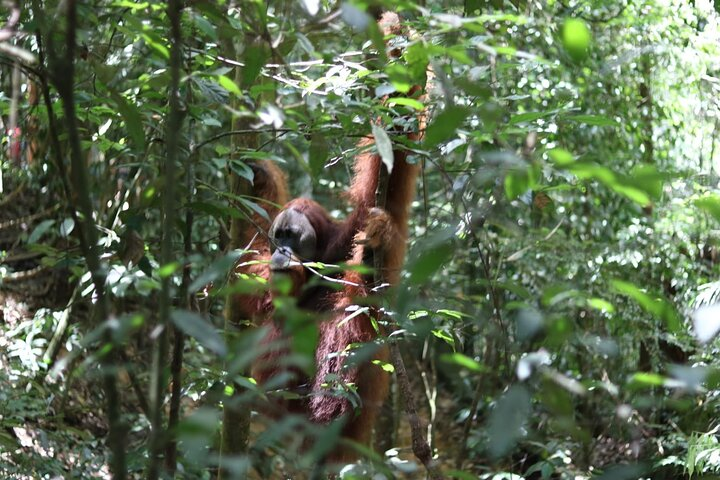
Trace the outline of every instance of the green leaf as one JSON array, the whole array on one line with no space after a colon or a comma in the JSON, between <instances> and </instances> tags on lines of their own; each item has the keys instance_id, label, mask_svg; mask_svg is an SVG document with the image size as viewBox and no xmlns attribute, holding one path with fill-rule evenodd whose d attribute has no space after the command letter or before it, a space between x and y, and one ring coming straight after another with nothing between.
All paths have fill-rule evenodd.
<instances>
[{"instance_id":1,"label":"green leaf","mask_svg":"<svg viewBox=\"0 0 720 480\"><path fill-rule=\"evenodd\" d=\"M508 123L511 125L522 123L528 123L549 116L556 114L558 112L554 111L532 112L527 112L519 114L513 115L510 119Z\"/></svg>"},{"instance_id":2,"label":"green leaf","mask_svg":"<svg viewBox=\"0 0 720 480\"><path fill-rule=\"evenodd\" d=\"M388 173L391 173L394 165L394 154L391 140L385 130L380 126L373 123L372 126L372 131L377 149L380 156L387 169Z\"/></svg>"},{"instance_id":3,"label":"green leaf","mask_svg":"<svg viewBox=\"0 0 720 480\"><path fill-rule=\"evenodd\" d=\"M442 340L446 343L452 348L454 349L455 347L455 341L453 337L447 332L444 330L437 329L433 329L432 334L436 337Z\"/></svg>"},{"instance_id":4,"label":"green leaf","mask_svg":"<svg viewBox=\"0 0 720 480\"><path fill-rule=\"evenodd\" d=\"M210 21L201 15L194 12L192 12L191 16L195 27L207 37L213 41L217 41L218 37L215 25Z\"/></svg>"},{"instance_id":5,"label":"green leaf","mask_svg":"<svg viewBox=\"0 0 720 480\"><path fill-rule=\"evenodd\" d=\"M133 13L139 10L144 10L150 7L150 2L138 2L127 0L117 0L112 3L112 6L130 10Z\"/></svg>"},{"instance_id":6,"label":"green leaf","mask_svg":"<svg viewBox=\"0 0 720 480\"><path fill-rule=\"evenodd\" d=\"M590 307L604 312L611 313L615 312L615 308L612 303L600 298L591 298L586 301Z\"/></svg>"},{"instance_id":7,"label":"green leaf","mask_svg":"<svg viewBox=\"0 0 720 480\"><path fill-rule=\"evenodd\" d=\"M401 93L407 93L413 85L413 81L407 69L404 65L397 63L393 63L386 66L385 69L391 83L396 90Z\"/></svg>"},{"instance_id":8,"label":"green leaf","mask_svg":"<svg viewBox=\"0 0 720 480\"><path fill-rule=\"evenodd\" d=\"M156 52L159 56L165 60L169 60L170 56L168 47L159 39L154 36L147 33L140 34L143 39L152 50Z\"/></svg>"},{"instance_id":9,"label":"green leaf","mask_svg":"<svg viewBox=\"0 0 720 480\"><path fill-rule=\"evenodd\" d=\"M261 44L252 46L247 49L243 57L245 65L242 71L242 85L246 87L246 88L253 84L267 61L270 57L271 53L268 46L263 43Z\"/></svg>"},{"instance_id":10,"label":"green leaf","mask_svg":"<svg viewBox=\"0 0 720 480\"><path fill-rule=\"evenodd\" d=\"M694 205L713 217L716 221L720 222L720 195L714 194L710 194L694 200Z\"/></svg>"},{"instance_id":11,"label":"green leaf","mask_svg":"<svg viewBox=\"0 0 720 480\"><path fill-rule=\"evenodd\" d=\"M505 177L505 193L508 200L512 200L518 197L530 189L530 180L527 169L513 169L508 172Z\"/></svg>"},{"instance_id":12,"label":"green leaf","mask_svg":"<svg viewBox=\"0 0 720 480\"><path fill-rule=\"evenodd\" d=\"M162 278L164 278L172 275L180 268L180 264L177 262L172 262L162 266L158 270L158 275Z\"/></svg>"},{"instance_id":13,"label":"green leaf","mask_svg":"<svg viewBox=\"0 0 720 480\"><path fill-rule=\"evenodd\" d=\"M514 385L498 400L490 415L488 430L490 438L488 445L490 455L494 458L498 458L510 452L517 442L522 437L525 424L531 411L531 399L530 394L524 386Z\"/></svg>"},{"instance_id":14,"label":"green leaf","mask_svg":"<svg viewBox=\"0 0 720 480\"><path fill-rule=\"evenodd\" d=\"M239 176L247 180L251 183L254 181L254 173L252 169L245 161L238 159L230 159L229 166L232 171Z\"/></svg>"},{"instance_id":15,"label":"green leaf","mask_svg":"<svg viewBox=\"0 0 720 480\"><path fill-rule=\"evenodd\" d=\"M464 107L454 106L450 106L437 116L432 123L426 130L425 145L428 148L434 147L441 142L446 140L455 134L457 129L462 125L469 113L468 109Z\"/></svg>"},{"instance_id":16,"label":"green leaf","mask_svg":"<svg viewBox=\"0 0 720 480\"><path fill-rule=\"evenodd\" d=\"M314 133L311 140L309 152L309 165L311 173L315 178L319 177L327 161L329 150L328 143L324 135L318 133Z\"/></svg>"},{"instance_id":17,"label":"green leaf","mask_svg":"<svg viewBox=\"0 0 720 480\"><path fill-rule=\"evenodd\" d=\"M616 279L610 281L610 286L617 292L626 295L636 301L642 309L661 320L665 321L666 326L670 332L676 332L680 331L681 327L679 316L673 305L663 298L649 295L630 282Z\"/></svg>"},{"instance_id":18,"label":"green leaf","mask_svg":"<svg viewBox=\"0 0 720 480\"><path fill-rule=\"evenodd\" d=\"M575 162L575 160L570 152L563 149L556 148L552 150L548 151L548 156L556 165L561 166L566 166L571 164Z\"/></svg>"},{"instance_id":19,"label":"green leaf","mask_svg":"<svg viewBox=\"0 0 720 480\"><path fill-rule=\"evenodd\" d=\"M55 222L55 220L50 219L42 221L38 224L29 236L27 242L29 244L37 243L41 236L50 229Z\"/></svg>"},{"instance_id":20,"label":"green leaf","mask_svg":"<svg viewBox=\"0 0 720 480\"><path fill-rule=\"evenodd\" d=\"M618 126L618 122L614 120L604 116L600 115L594 115L587 114L583 115L573 115L565 117L564 118L571 121L595 126Z\"/></svg>"},{"instance_id":21,"label":"green leaf","mask_svg":"<svg viewBox=\"0 0 720 480\"><path fill-rule=\"evenodd\" d=\"M640 164L633 168L629 178L627 181L632 185L642 190L655 199L659 199L662 195L664 182L667 176L665 174L658 172L656 167L654 165Z\"/></svg>"},{"instance_id":22,"label":"green leaf","mask_svg":"<svg viewBox=\"0 0 720 480\"><path fill-rule=\"evenodd\" d=\"M240 257L242 253L241 251L233 250L224 255L209 265L207 269L194 279L188 288L188 293L192 294L203 288L207 285L221 278L225 278L230 270Z\"/></svg>"},{"instance_id":23,"label":"green leaf","mask_svg":"<svg viewBox=\"0 0 720 480\"><path fill-rule=\"evenodd\" d=\"M459 366L459 367L467 369L479 373L489 370L484 366L475 360L467 356L460 353L452 353L450 354L444 354L440 356L441 361Z\"/></svg>"},{"instance_id":24,"label":"green leaf","mask_svg":"<svg viewBox=\"0 0 720 480\"><path fill-rule=\"evenodd\" d=\"M127 132L135 147L136 151L141 152L145 151L146 142L142 116L139 110L135 104L130 102L123 96L113 90L109 90L110 96L122 118Z\"/></svg>"},{"instance_id":25,"label":"green leaf","mask_svg":"<svg viewBox=\"0 0 720 480\"><path fill-rule=\"evenodd\" d=\"M13 451L22 447L17 439L5 431L0 431L0 447L4 447L1 450L8 452Z\"/></svg>"},{"instance_id":26,"label":"green leaf","mask_svg":"<svg viewBox=\"0 0 720 480\"><path fill-rule=\"evenodd\" d=\"M405 51L402 58L406 61L409 74L415 84L421 85L425 85L428 66L429 62L428 51L426 47L423 43L412 43Z\"/></svg>"},{"instance_id":27,"label":"green leaf","mask_svg":"<svg viewBox=\"0 0 720 480\"><path fill-rule=\"evenodd\" d=\"M233 80L224 75L218 75L217 80L219 85L229 92L241 98L242 94L240 89Z\"/></svg>"},{"instance_id":28,"label":"green leaf","mask_svg":"<svg viewBox=\"0 0 720 480\"><path fill-rule=\"evenodd\" d=\"M586 58L592 39L591 31L583 20L575 18L569 18L563 23L562 32L562 39L563 45L569 56L576 61L580 61Z\"/></svg>"},{"instance_id":29,"label":"green leaf","mask_svg":"<svg viewBox=\"0 0 720 480\"><path fill-rule=\"evenodd\" d=\"M74 229L75 225L74 219L71 217L69 217L64 219L60 226L60 235L65 238L66 238L71 234Z\"/></svg>"},{"instance_id":30,"label":"green leaf","mask_svg":"<svg viewBox=\"0 0 720 480\"><path fill-rule=\"evenodd\" d=\"M410 274L410 282L417 285L422 283L429 279L434 273L446 264L448 260L452 257L453 251L453 246L449 243L437 246L426 249L412 264L409 268Z\"/></svg>"},{"instance_id":31,"label":"green leaf","mask_svg":"<svg viewBox=\"0 0 720 480\"><path fill-rule=\"evenodd\" d=\"M393 365L389 363L381 361L382 360L372 360L371 363L378 366L384 371L390 373L394 373L395 370Z\"/></svg>"},{"instance_id":32,"label":"green leaf","mask_svg":"<svg viewBox=\"0 0 720 480\"><path fill-rule=\"evenodd\" d=\"M216 331L215 327L196 313L184 310L173 310L171 313L171 319L173 323L186 334L196 339L199 343L223 358L227 353L227 347L221 335Z\"/></svg>"},{"instance_id":33,"label":"green leaf","mask_svg":"<svg viewBox=\"0 0 720 480\"><path fill-rule=\"evenodd\" d=\"M388 106L401 105L410 107L418 111L422 111L425 107L423 103L419 101L412 98L402 97L392 97L387 102Z\"/></svg>"},{"instance_id":34,"label":"green leaf","mask_svg":"<svg viewBox=\"0 0 720 480\"><path fill-rule=\"evenodd\" d=\"M654 387L659 386L663 386L665 382L665 377L658 374L653 373L637 372L630 377L630 382L641 386Z\"/></svg>"}]
</instances>

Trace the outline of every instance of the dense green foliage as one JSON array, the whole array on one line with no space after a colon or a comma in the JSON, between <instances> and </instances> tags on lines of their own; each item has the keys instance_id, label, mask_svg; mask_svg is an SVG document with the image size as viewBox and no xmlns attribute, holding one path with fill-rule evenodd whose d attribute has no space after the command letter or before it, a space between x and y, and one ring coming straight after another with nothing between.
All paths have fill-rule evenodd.
<instances>
[{"instance_id":1,"label":"dense green foliage","mask_svg":"<svg viewBox=\"0 0 720 480\"><path fill-rule=\"evenodd\" d=\"M429 120L424 141L405 145L423 168L413 213L406 272L392 300L394 328L437 466L449 478L690 478L720 474L720 447L716 421L720 368L714 336L720 326L719 247L720 21L711 2L681 0L390 2L383 7L401 12L415 33L401 42L403 60L387 60L381 35L362 2L182 2L181 44L173 42L167 3L114 0L78 4L76 26L68 13L76 3L35 0L20 5L19 25L12 29L14 2L0 8L8 27L0 31L0 117L3 128L0 204L0 469L2 478L87 478L125 471L140 478L171 439L178 439L177 475L183 478L212 478L222 462L226 478L310 476L321 454L337 441L337 428L312 425L292 414L273 419L255 411L246 454L218 456L223 407L230 401L229 378L243 388L232 401L256 410L265 396L246 374L263 332L244 326L225 331L222 316L228 273L238 253L223 253L230 218L243 218L262 209L262 199L229 194L229 171L251 182L253 160L275 159L288 174L293 196L312 196L340 218L348 212L340 194L348 184L355 146L377 119L395 140L391 121L427 107ZM363 478L379 471L387 478L424 478L424 467L413 455L401 394L395 386L376 436L384 452L365 451L366 461L346 474ZM185 333L180 421L167 432L172 348L161 347L179 332ZM315 323L282 298L277 306L297 327L292 362L307 369L317 335ZM403 95L432 71L427 104ZM177 108L171 106L173 67L180 68ZM122 437L120 450L109 435L109 429ZM173 65L171 52L179 45L179 65ZM76 31L75 52L65 41ZM173 303L164 319L162 299Z\"/></svg>"}]
</instances>

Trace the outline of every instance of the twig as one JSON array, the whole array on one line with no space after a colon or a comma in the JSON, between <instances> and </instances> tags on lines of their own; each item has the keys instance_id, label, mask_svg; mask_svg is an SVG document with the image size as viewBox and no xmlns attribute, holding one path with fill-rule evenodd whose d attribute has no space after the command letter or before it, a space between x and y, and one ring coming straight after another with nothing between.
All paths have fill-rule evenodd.
<instances>
[{"instance_id":1,"label":"twig","mask_svg":"<svg viewBox=\"0 0 720 480\"><path fill-rule=\"evenodd\" d=\"M8 40L13 37L16 33L17 26L20 20L21 14L19 6L19 2L16 0L11 3L10 17L4 26L0 30L0 42L4 42Z\"/></svg>"},{"instance_id":2,"label":"twig","mask_svg":"<svg viewBox=\"0 0 720 480\"><path fill-rule=\"evenodd\" d=\"M0 231L18 226L24 223L29 223L35 220L46 216L55 211L60 207L54 206L40 212L30 215L0 223Z\"/></svg>"},{"instance_id":3,"label":"twig","mask_svg":"<svg viewBox=\"0 0 720 480\"><path fill-rule=\"evenodd\" d=\"M28 252L24 252L15 254L10 254L2 260L1 264L6 264L28 260L39 257L45 255L45 252L39 251L32 251Z\"/></svg>"}]
</instances>

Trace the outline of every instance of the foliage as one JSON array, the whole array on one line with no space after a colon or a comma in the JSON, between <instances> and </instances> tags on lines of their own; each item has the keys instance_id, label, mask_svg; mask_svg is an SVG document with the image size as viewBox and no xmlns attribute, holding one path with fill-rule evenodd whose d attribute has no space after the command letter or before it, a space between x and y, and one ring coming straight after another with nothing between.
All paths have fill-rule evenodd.
<instances>
[{"instance_id":1,"label":"foliage","mask_svg":"<svg viewBox=\"0 0 720 480\"><path fill-rule=\"evenodd\" d=\"M131 476L142 476L151 456L150 365L158 333L157 311L163 278L172 286L173 309L167 327L188 336L183 363L181 418L167 436L178 441L177 476L211 478L221 460L228 478L310 475L319 473L318 459L338 441L339 425L317 426L294 414L271 419L258 406L282 392L262 391L247 372L260 349L261 330L243 327L224 332L221 315L226 295L257 290L257 283L241 280L231 288L225 280L240 252L224 253L229 219L264 214L262 199L230 193L229 172L252 182L254 160L271 159L284 167L295 195L311 195L340 218L348 213L340 194L348 184L357 139L373 133L384 161L391 162L390 145L415 111L429 110L424 141L402 144L424 168L412 219L410 252L393 307L394 336L403 350L429 440L441 471L456 478L691 478L718 473L718 379L717 310L695 310L718 304L718 170L720 23L711 3L678 0L386 2L381 6L400 11L415 34L390 40L405 52L400 62L385 57L382 39L365 2L183 2L180 100L182 129L168 133L172 43L165 3L112 0L78 4L74 89L75 112L88 183L84 192L69 187L72 138L58 83L66 43L65 2L35 0L22 6L18 34L0 43L0 116L4 127L0 205L0 298L5 303L0 346L0 473L11 478L108 475L110 412L103 378L117 382ZM397 390L376 438L385 451L362 450L367 461L344 469L346 477L420 478ZM247 454L218 457L221 411L233 404L255 411ZM311 370L317 326L288 297L276 302L296 338L288 363ZM76 202L84 194L90 200L110 308L107 318L98 318L98 299L83 244L84 217ZM177 216L170 231L162 230L163 196L173 183ZM165 176L169 139L179 141L178 175ZM430 99L412 98L408 89L430 77ZM165 405L169 403L169 368L157 370ZM161 262L162 235L170 235L173 262ZM15 125L22 130L21 157L13 153ZM257 134L259 149L237 141ZM356 399L352 386L340 386L343 395ZM3 18L11 18L12 7L2 7Z\"/></svg>"}]
</instances>

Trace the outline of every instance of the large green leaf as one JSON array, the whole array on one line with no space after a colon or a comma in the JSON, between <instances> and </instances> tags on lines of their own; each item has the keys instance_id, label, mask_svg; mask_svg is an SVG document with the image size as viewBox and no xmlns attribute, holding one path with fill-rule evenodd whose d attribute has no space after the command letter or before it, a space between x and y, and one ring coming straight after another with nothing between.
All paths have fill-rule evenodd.
<instances>
[{"instance_id":1,"label":"large green leaf","mask_svg":"<svg viewBox=\"0 0 720 480\"><path fill-rule=\"evenodd\" d=\"M171 317L173 323L186 334L196 339L202 345L222 357L226 355L228 350L223 337L218 333L213 325L196 313L184 310L172 310Z\"/></svg>"}]
</instances>

